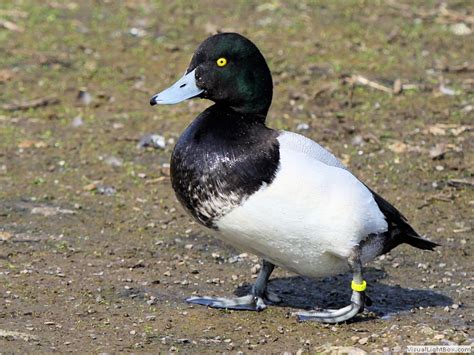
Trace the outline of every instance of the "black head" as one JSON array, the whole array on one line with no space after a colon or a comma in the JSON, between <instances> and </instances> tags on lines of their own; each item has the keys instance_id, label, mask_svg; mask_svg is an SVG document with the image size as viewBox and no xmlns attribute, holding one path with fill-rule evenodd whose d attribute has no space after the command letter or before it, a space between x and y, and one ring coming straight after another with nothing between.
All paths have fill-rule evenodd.
<instances>
[{"instance_id":1,"label":"black head","mask_svg":"<svg viewBox=\"0 0 474 355\"><path fill-rule=\"evenodd\" d=\"M186 72L186 75L170 88L152 98L151 103L175 103L196 96L209 99L215 102L229 107L238 112L245 113L266 115L271 103L273 88L271 74L265 59L257 47L248 39L236 33L222 33L208 37L197 49ZM168 90L172 89L172 95Z\"/></svg>"},{"instance_id":2,"label":"black head","mask_svg":"<svg viewBox=\"0 0 474 355\"><path fill-rule=\"evenodd\" d=\"M222 103L231 107L240 112L249 113L266 113L271 105L273 87L271 73L263 56L257 47L248 39L236 33L222 33L210 37L199 46L192 59L187 72L196 69L196 85L205 91L199 96L212 100L217 103Z\"/></svg>"}]
</instances>

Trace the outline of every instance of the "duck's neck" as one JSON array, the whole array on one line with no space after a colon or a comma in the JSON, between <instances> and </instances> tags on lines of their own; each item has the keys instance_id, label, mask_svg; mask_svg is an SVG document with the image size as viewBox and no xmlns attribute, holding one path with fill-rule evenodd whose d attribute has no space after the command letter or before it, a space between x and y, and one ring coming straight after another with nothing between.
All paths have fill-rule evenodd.
<instances>
[{"instance_id":1,"label":"duck's neck","mask_svg":"<svg viewBox=\"0 0 474 355\"><path fill-rule=\"evenodd\" d=\"M268 109L268 107L263 110L250 111L236 107L232 107L224 104L216 103L205 111L208 120L214 124L225 127L229 130L233 125L245 127L257 125L258 126L265 125Z\"/></svg>"},{"instance_id":2,"label":"duck's neck","mask_svg":"<svg viewBox=\"0 0 474 355\"><path fill-rule=\"evenodd\" d=\"M244 102L237 105L233 103L227 107L230 109L241 114L252 116L253 115L262 118L264 122L271 104L272 97L271 92L254 99L256 100L248 101Z\"/></svg>"}]
</instances>

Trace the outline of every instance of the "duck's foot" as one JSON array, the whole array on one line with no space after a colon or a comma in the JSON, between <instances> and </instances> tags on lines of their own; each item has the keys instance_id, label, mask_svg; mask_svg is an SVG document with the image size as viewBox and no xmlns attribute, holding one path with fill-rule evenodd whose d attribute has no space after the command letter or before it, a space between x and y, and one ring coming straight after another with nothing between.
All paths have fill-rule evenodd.
<instances>
[{"instance_id":1,"label":"duck's foot","mask_svg":"<svg viewBox=\"0 0 474 355\"><path fill-rule=\"evenodd\" d=\"M185 300L189 303L197 304L213 308L235 310L260 311L264 310L267 306L267 304L278 303L282 300L275 294L267 290L267 286L268 280L274 268L274 265L263 259L261 269L255 284L252 288L251 294L241 297L230 298L212 297L191 297Z\"/></svg>"},{"instance_id":2,"label":"duck's foot","mask_svg":"<svg viewBox=\"0 0 474 355\"><path fill-rule=\"evenodd\" d=\"M363 312L364 308L364 304L370 306L372 303L370 299L365 295L366 285L366 281L363 280L362 275L362 267L360 259L360 248L356 247L351 254L348 261L353 273L353 278L351 286L352 290L351 304L343 308L335 310L331 309L319 311L302 311L294 313L300 321L314 321L326 323L340 323L349 320L359 313Z\"/></svg>"},{"instance_id":3,"label":"duck's foot","mask_svg":"<svg viewBox=\"0 0 474 355\"><path fill-rule=\"evenodd\" d=\"M340 309L330 309L319 311L302 311L293 313L298 317L298 321L314 321L326 323L340 323L348 320L352 318L359 313L363 312L364 306L364 299L365 297L363 292L358 292L354 291L352 295L351 301L350 305Z\"/></svg>"},{"instance_id":4,"label":"duck's foot","mask_svg":"<svg viewBox=\"0 0 474 355\"><path fill-rule=\"evenodd\" d=\"M189 303L197 304L213 308L221 309L236 310L256 311L260 311L264 310L267 306L262 298L257 296L251 295L247 295L242 297L228 298L222 298L218 297L214 298L210 297L191 297L185 300Z\"/></svg>"}]
</instances>

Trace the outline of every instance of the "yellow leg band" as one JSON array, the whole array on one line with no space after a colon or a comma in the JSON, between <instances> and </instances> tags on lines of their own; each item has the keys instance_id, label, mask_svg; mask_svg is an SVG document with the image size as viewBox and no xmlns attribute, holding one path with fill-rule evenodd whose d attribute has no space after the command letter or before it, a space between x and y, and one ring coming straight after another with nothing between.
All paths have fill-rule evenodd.
<instances>
[{"instance_id":1,"label":"yellow leg band","mask_svg":"<svg viewBox=\"0 0 474 355\"><path fill-rule=\"evenodd\" d=\"M365 280L363 280L361 284L358 284L353 280L351 284L352 291L353 290L358 292L362 292L366 290L366 287L367 285Z\"/></svg>"}]
</instances>

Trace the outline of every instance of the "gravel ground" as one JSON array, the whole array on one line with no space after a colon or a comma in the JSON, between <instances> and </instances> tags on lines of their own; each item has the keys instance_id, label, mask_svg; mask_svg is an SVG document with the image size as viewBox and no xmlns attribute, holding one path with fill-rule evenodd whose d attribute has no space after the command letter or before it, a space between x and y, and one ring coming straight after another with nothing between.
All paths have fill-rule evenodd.
<instances>
[{"instance_id":1,"label":"gravel ground","mask_svg":"<svg viewBox=\"0 0 474 355\"><path fill-rule=\"evenodd\" d=\"M0 316L0 353L47 352L269 352L284 353L404 351L408 345L468 345L472 343L472 289L474 81L472 55L474 51L472 9L471 2L319 1L269 2L53 1L13 0L0 3ZM434 252L425 252L403 245L367 265L365 274L373 306L350 323L335 325L297 322L291 313L300 308L344 306L350 299L349 274L321 280L309 280L277 268L268 287L282 298L282 303L259 313L212 310L186 304L183 299L192 294L217 295L245 294L256 277L259 261L253 256L231 248L194 223L184 212L173 195L169 180L169 156L178 135L209 102L194 101L171 107L149 108L149 96L170 84L183 73L197 44L216 30L242 32L262 49L274 74L275 94L268 121L270 127L298 131L328 147L371 187L396 205L422 234L443 245Z\"/></svg>"}]
</instances>

